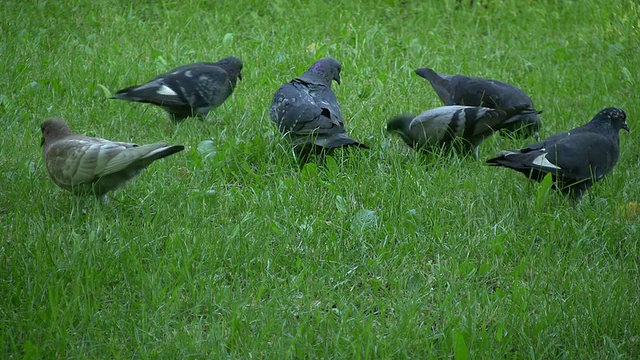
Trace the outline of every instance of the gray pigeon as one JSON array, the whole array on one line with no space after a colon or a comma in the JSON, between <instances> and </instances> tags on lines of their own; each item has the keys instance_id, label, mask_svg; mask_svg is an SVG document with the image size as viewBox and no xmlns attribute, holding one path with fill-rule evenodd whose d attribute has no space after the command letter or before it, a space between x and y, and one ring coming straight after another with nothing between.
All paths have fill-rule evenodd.
<instances>
[{"instance_id":1,"label":"gray pigeon","mask_svg":"<svg viewBox=\"0 0 640 360\"><path fill-rule=\"evenodd\" d=\"M183 150L185 146L179 145L170 146L163 142L139 146L133 143L115 142L103 139L73 134L65 121L59 118L50 118L41 124L43 153L45 164L51 178L60 187L77 195L93 194L105 201L108 192L124 186L126 182L135 178L140 172L154 161L173 154Z\"/></svg>"},{"instance_id":2,"label":"gray pigeon","mask_svg":"<svg viewBox=\"0 0 640 360\"><path fill-rule=\"evenodd\" d=\"M484 139L491 136L496 131L509 126L523 115L538 112L531 109L528 104L518 106L495 109L484 107L465 106L457 105L439 107L427 111L415 117L411 115L401 115L390 120L387 125L387 131L397 134L411 147L421 150L427 150L444 146L448 147L457 143L464 150L475 150L476 159L478 155L478 147Z\"/></svg>"},{"instance_id":3,"label":"gray pigeon","mask_svg":"<svg viewBox=\"0 0 640 360\"><path fill-rule=\"evenodd\" d=\"M560 190L564 193L578 198L597 181L599 181L613 169L619 158L619 131L623 129L629 131L625 112L617 108L606 108L598 113L589 123L566 132L559 133L537 143L518 150L501 152L499 156L488 160L487 163L492 166L503 166L520 172L532 180L541 181L547 173L552 175L555 188Z\"/></svg>"},{"instance_id":4,"label":"gray pigeon","mask_svg":"<svg viewBox=\"0 0 640 360\"><path fill-rule=\"evenodd\" d=\"M414 71L420 76L428 80L441 100L446 105L456 105L479 106L493 108L501 108L524 104L528 104L531 110L535 108L531 99L518 87L495 80L459 75L448 75L437 72L429 68L421 68ZM537 139L541 121L538 115L540 111L536 111L521 115L508 125L501 130L514 135L528 136L535 135Z\"/></svg>"},{"instance_id":5,"label":"gray pigeon","mask_svg":"<svg viewBox=\"0 0 640 360\"><path fill-rule=\"evenodd\" d=\"M142 85L137 85L120 90L111 98L152 104L160 106L168 112L173 120L177 122L191 116L205 117L213 109L221 105L233 92L238 79L242 79L241 72L243 64L239 58L233 57L227 57L215 63L203 62L180 66L171 70L168 74L161 75Z\"/></svg>"},{"instance_id":6,"label":"gray pigeon","mask_svg":"<svg viewBox=\"0 0 640 360\"><path fill-rule=\"evenodd\" d=\"M323 151L345 146L368 147L346 135L344 124L344 119L335 95L331 88L332 79L340 85L340 77L341 65L337 60L328 57L319 60L302 75L283 85L276 91L270 109L270 119L289 139L298 153L319 153Z\"/></svg>"}]
</instances>

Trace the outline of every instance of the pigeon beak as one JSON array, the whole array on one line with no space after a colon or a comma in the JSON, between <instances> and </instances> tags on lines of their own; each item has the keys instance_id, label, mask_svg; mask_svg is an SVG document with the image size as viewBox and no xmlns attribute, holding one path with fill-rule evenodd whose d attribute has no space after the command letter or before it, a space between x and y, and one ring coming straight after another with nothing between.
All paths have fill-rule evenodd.
<instances>
[{"instance_id":1,"label":"pigeon beak","mask_svg":"<svg viewBox=\"0 0 640 360\"><path fill-rule=\"evenodd\" d=\"M335 75L334 79L340 86L341 82L340 75L338 74L336 74L336 77Z\"/></svg>"},{"instance_id":2,"label":"pigeon beak","mask_svg":"<svg viewBox=\"0 0 640 360\"><path fill-rule=\"evenodd\" d=\"M630 132L630 129L627 123L625 122L624 121L622 128L623 129L627 131L628 132Z\"/></svg>"},{"instance_id":3,"label":"pigeon beak","mask_svg":"<svg viewBox=\"0 0 640 360\"><path fill-rule=\"evenodd\" d=\"M242 80L242 75L240 72L238 75L238 79L241 80Z\"/></svg>"}]
</instances>

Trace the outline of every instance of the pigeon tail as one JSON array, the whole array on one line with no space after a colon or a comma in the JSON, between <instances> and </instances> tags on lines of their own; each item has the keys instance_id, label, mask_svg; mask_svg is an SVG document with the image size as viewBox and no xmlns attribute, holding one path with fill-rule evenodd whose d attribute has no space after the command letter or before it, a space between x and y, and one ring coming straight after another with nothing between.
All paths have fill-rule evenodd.
<instances>
[{"instance_id":1,"label":"pigeon tail","mask_svg":"<svg viewBox=\"0 0 640 360\"><path fill-rule=\"evenodd\" d=\"M167 86L150 83L149 84L137 85L120 90L109 98L114 99L144 103L156 105L162 107L169 115L172 120L177 123L189 117L196 116L205 117L207 111L200 112L183 102L180 96Z\"/></svg>"},{"instance_id":2,"label":"pigeon tail","mask_svg":"<svg viewBox=\"0 0 640 360\"><path fill-rule=\"evenodd\" d=\"M319 137L315 139L314 144L325 148L330 149L341 147L354 146L362 148L369 149L368 146L357 141L342 132L341 134L334 134L327 136Z\"/></svg>"},{"instance_id":3,"label":"pigeon tail","mask_svg":"<svg viewBox=\"0 0 640 360\"><path fill-rule=\"evenodd\" d=\"M549 171L543 170L542 166L536 167L528 166L527 162L522 159L523 154L516 152L504 152L497 157L487 160L486 163L489 166L505 167L521 173L532 180L540 182ZM511 159L508 157L512 154L515 158Z\"/></svg>"},{"instance_id":4,"label":"pigeon tail","mask_svg":"<svg viewBox=\"0 0 640 360\"><path fill-rule=\"evenodd\" d=\"M155 104L162 105L163 101L156 99L163 94L159 91L162 87L157 84L151 84L140 85L135 85L118 91L109 98L114 99ZM164 94L175 97L177 94L172 91L172 94ZM169 90L169 87L163 86Z\"/></svg>"},{"instance_id":5,"label":"pigeon tail","mask_svg":"<svg viewBox=\"0 0 640 360\"><path fill-rule=\"evenodd\" d=\"M438 96L445 105L455 105L453 99L452 95L449 90L451 82L450 77L446 75L438 73L430 68L422 68L415 70L416 74L428 80L436 92Z\"/></svg>"},{"instance_id":6,"label":"pigeon tail","mask_svg":"<svg viewBox=\"0 0 640 360\"><path fill-rule=\"evenodd\" d=\"M150 161L151 162L166 157L178 152L182 151L185 147L182 145L174 145L170 146L166 146L158 149L151 152L146 156L143 158Z\"/></svg>"},{"instance_id":7,"label":"pigeon tail","mask_svg":"<svg viewBox=\"0 0 640 360\"><path fill-rule=\"evenodd\" d=\"M295 153L302 158L306 158L311 155L331 154L335 149L343 147L356 147L366 149L370 147L351 138L345 134L334 134L326 137L316 138L312 143L311 141L300 143L294 146Z\"/></svg>"},{"instance_id":8,"label":"pigeon tail","mask_svg":"<svg viewBox=\"0 0 640 360\"><path fill-rule=\"evenodd\" d=\"M524 138L534 136L537 142L539 139L539 129L541 121L537 115L543 111L541 111L534 113L525 113L513 116L500 131L501 134L517 138Z\"/></svg>"},{"instance_id":9,"label":"pigeon tail","mask_svg":"<svg viewBox=\"0 0 640 360\"><path fill-rule=\"evenodd\" d=\"M499 131L504 134L515 136L529 136L538 134L538 125L540 121L537 115L543 112L531 108L529 104L522 104L511 107L497 108L505 112L504 120L498 122L490 125L494 132Z\"/></svg>"}]
</instances>

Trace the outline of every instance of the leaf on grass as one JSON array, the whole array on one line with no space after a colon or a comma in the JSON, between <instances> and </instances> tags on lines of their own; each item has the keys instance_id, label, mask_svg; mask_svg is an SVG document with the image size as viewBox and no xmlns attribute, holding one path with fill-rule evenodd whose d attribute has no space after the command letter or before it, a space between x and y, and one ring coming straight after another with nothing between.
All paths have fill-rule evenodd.
<instances>
[{"instance_id":1,"label":"leaf on grass","mask_svg":"<svg viewBox=\"0 0 640 360\"><path fill-rule=\"evenodd\" d=\"M409 46L411 49L412 50L416 52L420 52L422 51L422 47L420 39L416 38L415 38L410 41Z\"/></svg>"},{"instance_id":2,"label":"leaf on grass","mask_svg":"<svg viewBox=\"0 0 640 360\"><path fill-rule=\"evenodd\" d=\"M487 263L483 263L485 264L481 264L477 271L478 275L484 275L488 273L491 269L491 264Z\"/></svg>"},{"instance_id":3,"label":"leaf on grass","mask_svg":"<svg viewBox=\"0 0 640 360\"><path fill-rule=\"evenodd\" d=\"M30 160L26 162L26 166L30 174L34 174L36 173L38 168L38 164L34 161L32 160Z\"/></svg>"},{"instance_id":4,"label":"leaf on grass","mask_svg":"<svg viewBox=\"0 0 640 360\"><path fill-rule=\"evenodd\" d=\"M407 290L411 292L417 292L421 290L423 285L423 281L421 276L419 273L415 273L408 278L407 283Z\"/></svg>"},{"instance_id":5,"label":"leaf on grass","mask_svg":"<svg viewBox=\"0 0 640 360\"><path fill-rule=\"evenodd\" d=\"M282 50L281 50L277 52L275 56L275 60L276 64L282 63L282 62L286 61L289 57L288 53Z\"/></svg>"},{"instance_id":6,"label":"leaf on grass","mask_svg":"<svg viewBox=\"0 0 640 360\"><path fill-rule=\"evenodd\" d=\"M552 175L549 172L543 179L540 186L537 191L535 202L535 207L537 211L542 211L544 206L547 202L553 183Z\"/></svg>"},{"instance_id":7,"label":"leaf on grass","mask_svg":"<svg viewBox=\"0 0 640 360\"><path fill-rule=\"evenodd\" d=\"M216 155L216 149L213 141L211 140L204 140L199 144L197 149L199 154L201 154L202 158L206 160L207 159Z\"/></svg>"},{"instance_id":8,"label":"leaf on grass","mask_svg":"<svg viewBox=\"0 0 640 360\"><path fill-rule=\"evenodd\" d=\"M307 52L315 54L323 51L326 46L323 44L318 44L317 42L313 42L306 47Z\"/></svg>"},{"instance_id":9,"label":"leaf on grass","mask_svg":"<svg viewBox=\"0 0 640 360\"><path fill-rule=\"evenodd\" d=\"M156 58L156 62L160 64L160 68L167 68L169 67L167 62L165 58L161 55L160 55Z\"/></svg>"},{"instance_id":10,"label":"leaf on grass","mask_svg":"<svg viewBox=\"0 0 640 360\"><path fill-rule=\"evenodd\" d=\"M302 179L305 180L313 180L317 178L318 174L318 169L316 164L311 162L304 164L300 174Z\"/></svg>"},{"instance_id":11,"label":"leaf on grass","mask_svg":"<svg viewBox=\"0 0 640 360\"><path fill-rule=\"evenodd\" d=\"M316 52L314 51L316 51L318 47L317 43L313 42L315 43L312 43L307 46L307 50L310 51Z\"/></svg>"},{"instance_id":12,"label":"leaf on grass","mask_svg":"<svg viewBox=\"0 0 640 360\"><path fill-rule=\"evenodd\" d=\"M375 226L377 223L378 217L375 211L367 209L361 209L355 214L351 224L351 230L363 230L370 227Z\"/></svg>"},{"instance_id":13,"label":"leaf on grass","mask_svg":"<svg viewBox=\"0 0 640 360\"><path fill-rule=\"evenodd\" d=\"M336 160L333 156L326 156L325 161L325 167L329 175L336 174L340 171L340 168Z\"/></svg>"},{"instance_id":14,"label":"leaf on grass","mask_svg":"<svg viewBox=\"0 0 640 360\"><path fill-rule=\"evenodd\" d=\"M469 352L467 346L465 342L464 335L459 331L454 329L453 334L454 360L467 360L469 356Z\"/></svg>"},{"instance_id":15,"label":"leaf on grass","mask_svg":"<svg viewBox=\"0 0 640 360\"><path fill-rule=\"evenodd\" d=\"M41 352L39 348L31 342L27 340L24 344L23 346L24 352L24 358L22 359L36 359L40 358L41 354Z\"/></svg>"},{"instance_id":16,"label":"leaf on grass","mask_svg":"<svg viewBox=\"0 0 640 360\"><path fill-rule=\"evenodd\" d=\"M234 39L234 35L231 33L226 33L223 38L223 44L226 45L230 45L233 43Z\"/></svg>"},{"instance_id":17,"label":"leaf on grass","mask_svg":"<svg viewBox=\"0 0 640 360\"><path fill-rule=\"evenodd\" d=\"M345 214L347 213L347 206L346 201L342 196L338 195L336 198L335 202L338 212Z\"/></svg>"},{"instance_id":18,"label":"leaf on grass","mask_svg":"<svg viewBox=\"0 0 640 360\"><path fill-rule=\"evenodd\" d=\"M622 217L624 217L632 221L636 221L640 220L640 205L638 202L632 201L621 206L620 209L622 213Z\"/></svg>"},{"instance_id":19,"label":"leaf on grass","mask_svg":"<svg viewBox=\"0 0 640 360\"><path fill-rule=\"evenodd\" d=\"M275 221L273 219L270 223L272 232L278 235L282 235L283 234L283 230L281 225Z\"/></svg>"},{"instance_id":20,"label":"leaf on grass","mask_svg":"<svg viewBox=\"0 0 640 360\"><path fill-rule=\"evenodd\" d=\"M621 70L623 77L629 84L634 85L635 83L633 76L627 67L622 67Z\"/></svg>"},{"instance_id":21,"label":"leaf on grass","mask_svg":"<svg viewBox=\"0 0 640 360\"><path fill-rule=\"evenodd\" d=\"M112 97L111 92L108 88L101 84L96 85L101 89L106 97Z\"/></svg>"}]
</instances>

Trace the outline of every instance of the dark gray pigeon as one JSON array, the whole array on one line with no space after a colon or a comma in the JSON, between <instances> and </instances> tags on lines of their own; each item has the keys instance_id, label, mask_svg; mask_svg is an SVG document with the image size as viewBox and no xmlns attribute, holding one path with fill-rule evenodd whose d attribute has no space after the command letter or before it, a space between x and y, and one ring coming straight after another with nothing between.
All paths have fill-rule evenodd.
<instances>
[{"instance_id":1,"label":"dark gray pigeon","mask_svg":"<svg viewBox=\"0 0 640 360\"><path fill-rule=\"evenodd\" d=\"M493 108L501 108L524 104L528 104L531 110L535 108L531 99L518 87L495 80L459 75L448 75L437 72L429 68L421 68L414 71L420 76L428 80L441 100L446 105L456 105L479 106ZM515 119L506 127L501 130L514 135L530 136L534 134L537 138L541 122L538 116L540 112L536 111L521 115Z\"/></svg>"},{"instance_id":2,"label":"dark gray pigeon","mask_svg":"<svg viewBox=\"0 0 640 360\"><path fill-rule=\"evenodd\" d=\"M180 66L171 70L169 73L161 75L142 85L137 85L120 90L111 98L152 104L160 106L168 112L173 120L177 122L191 116L205 117L213 109L221 105L233 92L238 79L242 79L241 72L243 64L239 58L233 57L227 57L215 63L203 62Z\"/></svg>"},{"instance_id":3,"label":"dark gray pigeon","mask_svg":"<svg viewBox=\"0 0 640 360\"><path fill-rule=\"evenodd\" d=\"M457 143L465 150L474 150L477 159L479 144L496 131L511 125L513 121L517 121L522 115L537 112L529 108L528 104L518 106L495 109L484 107L454 105L435 108L427 111L415 117L411 115L401 115L390 120L387 125L387 131L397 134L411 147L421 150L428 150L444 146L449 147Z\"/></svg>"},{"instance_id":4,"label":"dark gray pigeon","mask_svg":"<svg viewBox=\"0 0 640 360\"><path fill-rule=\"evenodd\" d=\"M319 60L302 75L283 85L276 91L270 109L270 119L289 139L298 153L319 153L323 151L346 146L368 147L347 136L344 124L344 119L335 95L331 88L331 83L334 79L340 85L340 77L341 65L337 60L328 57Z\"/></svg>"},{"instance_id":5,"label":"dark gray pigeon","mask_svg":"<svg viewBox=\"0 0 640 360\"><path fill-rule=\"evenodd\" d=\"M532 180L541 181L546 174L552 174L555 188L560 190L564 193L579 198L595 181L599 181L613 169L618 160L619 154L619 131L623 129L629 131L625 112L617 108L606 108L598 113L589 123L569 131L556 134L542 141L518 150L501 152L499 156L488 160L487 163L492 166L503 166L520 172Z\"/></svg>"},{"instance_id":6,"label":"dark gray pigeon","mask_svg":"<svg viewBox=\"0 0 640 360\"><path fill-rule=\"evenodd\" d=\"M133 143L115 142L99 138L73 134L64 120L57 118L50 118L41 124L43 153L45 164L51 179L60 187L77 195L93 194L105 202L107 193L123 186L130 180L134 179L140 172L154 161L173 154L183 150L185 146L179 145L170 146L163 142L139 146Z\"/></svg>"}]
</instances>

